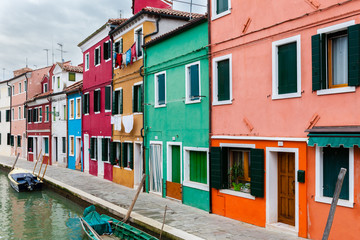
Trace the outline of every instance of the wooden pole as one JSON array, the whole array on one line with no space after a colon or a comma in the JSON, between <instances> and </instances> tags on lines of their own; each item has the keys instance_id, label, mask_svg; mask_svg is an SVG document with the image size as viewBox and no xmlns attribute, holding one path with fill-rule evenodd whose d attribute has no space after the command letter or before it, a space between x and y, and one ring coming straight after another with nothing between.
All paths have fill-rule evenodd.
<instances>
[{"instance_id":1,"label":"wooden pole","mask_svg":"<svg viewBox=\"0 0 360 240\"><path fill-rule=\"evenodd\" d=\"M41 171L43 164L44 159L42 155L42 159L39 171L38 176L40 176Z\"/></svg>"},{"instance_id":2,"label":"wooden pole","mask_svg":"<svg viewBox=\"0 0 360 240\"><path fill-rule=\"evenodd\" d=\"M39 160L42 150L43 149L41 149L37 159L33 170L33 175L34 173Z\"/></svg>"},{"instance_id":3,"label":"wooden pole","mask_svg":"<svg viewBox=\"0 0 360 240\"><path fill-rule=\"evenodd\" d=\"M18 153L14 163L10 171L12 171L14 169L20 154L21 153Z\"/></svg>"},{"instance_id":4,"label":"wooden pole","mask_svg":"<svg viewBox=\"0 0 360 240\"><path fill-rule=\"evenodd\" d=\"M96 239L97 240L102 240L102 238L89 224L82 218L80 218L81 223L84 224L85 224L85 225L93 234ZM85 229L84 227L84 231L86 231Z\"/></svg>"},{"instance_id":5,"label":"wooden pole","mask_svg":"<svg viewBox=\"0 0 360 240\"><path fill-rule=\"evenodd\" d=\"M123 220L124 223L126 223L126 222L129 218L133 208L139 195L145 181L146 176L147 175L143 174L141 182L139 186L138 187L137 192L135 196L129 209L128 210L127 214Z\"/></svg>"},{"instance_id":6,"label":"wooden pole","mask_svg":"<svg viewBox=\"0 0 360 240\"><path fill-rule=\"evenodd\" d=\"M46 165L42 176L41 180L42 182L47 169L49 161L49 158L46 163ZM43 158L44 158L44 157L43 156Z\"/></svg>"},{"instance_id":7,"label":"wooden pole","mask_svg":"<svg viewBox=\"0 0 360 240\"><path fill-rule=\"evenodd\" d=\"M330 209L329 214L326 225L323 235L322 240L327 240L329 236L333 221L336 208L339 197L344 179L345 175L346 175L347 169L343 168L342 167L339 173L336 185L335 190L332 201Z\"/></svg>"},{"instance_id":8,"label":"wooden pole","mask_svg":"<svg viewBox=\"0 0 360 240\"><path fill-rule=\"evenodd\" d=\"M164 213L162 226L159 239L160 240L162 239L162 234L165 222L166 215L167 209L167 205L165 205L165 209Z\"/></svg>"}]
</instances>

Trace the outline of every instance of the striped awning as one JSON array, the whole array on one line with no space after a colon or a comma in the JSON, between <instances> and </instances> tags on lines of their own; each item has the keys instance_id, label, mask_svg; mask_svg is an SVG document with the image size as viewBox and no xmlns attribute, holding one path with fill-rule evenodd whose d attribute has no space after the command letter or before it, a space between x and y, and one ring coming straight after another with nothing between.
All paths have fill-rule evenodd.
<instances>
[{"instance_id":1,"label":"striped awning","mask_svg":"<svg viewBox=\"0 0 360 240\"><path fill-rule=\"evenodd\" d=\"M320 147L324 147L328 146L333 147L338 147L342 146L348 148L352 147L356 145L360 147L360 126L332 126L330 127L315 127L306 131L309 132L308 136L309 138L308 142L308 146L314 146L316 145Z\"/></svg>"}]
</instances>

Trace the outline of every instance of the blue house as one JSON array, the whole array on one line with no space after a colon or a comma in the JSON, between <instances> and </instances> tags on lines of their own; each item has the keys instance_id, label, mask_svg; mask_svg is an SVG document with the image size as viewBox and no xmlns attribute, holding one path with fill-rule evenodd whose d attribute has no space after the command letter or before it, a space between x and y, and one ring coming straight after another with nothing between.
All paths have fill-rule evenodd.
<instances>
[{"instance_id":1,"label":"blue house","mask_svg":"<svg viewBox=\"0 0 360 240\"><path fill-rule=\"evenodd\" d=\"M83 81L81 81L71 85L64 90L67 95L67 129L68 129L67 134L68 144L67 149L67 154L68 162L67 167L71 169L83 171L82 146L81 133L82 135L82 91ZM65 149L66 149L66 146L61 146Z\"/></svg>"}]
</instances>

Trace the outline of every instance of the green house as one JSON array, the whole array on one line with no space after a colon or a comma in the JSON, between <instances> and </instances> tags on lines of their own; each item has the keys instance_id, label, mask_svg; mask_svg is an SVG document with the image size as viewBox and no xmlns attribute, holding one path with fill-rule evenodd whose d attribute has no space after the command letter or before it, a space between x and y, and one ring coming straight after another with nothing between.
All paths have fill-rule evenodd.
<instances>
[{"instance_id":1,"label":"green house","mask_svg":"<svg viewBox=\"0 0 360 240\"><path fill-rule=\"evenodd\" d=\"M159 194L163 197L181 200L185 204L209 211L209 100L210 96L209 91L208 31L207 18L202 16L179 28L145 44L144 67L144 121L146 168L147 180L146 187L147 191Z\"/></svg>"}]
</instances>

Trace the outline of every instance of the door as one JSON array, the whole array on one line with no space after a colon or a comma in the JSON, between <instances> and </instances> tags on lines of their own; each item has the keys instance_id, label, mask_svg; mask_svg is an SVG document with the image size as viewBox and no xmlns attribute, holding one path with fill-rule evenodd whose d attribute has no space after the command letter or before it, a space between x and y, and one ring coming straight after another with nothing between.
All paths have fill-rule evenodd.
<instances>
[{"instance_id":1,"label":"door","mask_svg":"<svg viewBox=\"0 0 360 240\"><path fill-rule=\"evenodd\" d=\"M295 153L278 153L278 221L290 225L295 226Z\"/></svg>"},{"instance_id":2,"label":"door","mask_svg":"<svg viewBox=\"0 0 360 240\"><path fill-rule=\"evenodd\" d=\"M158 193L162 193L162 153L161 155L162 148L160 144L150 144L150 157L149 161L150 169L149 167L150 174L149 178L150 182L150 191L153 192Z\"/></svg>"},{"instance_id":3,"label":"door","mask_svg":"<svg viewBox=\"0 0 360 240\"><path fill-rule=\"evenodd\" d=\"M57 164L58 160L58 139L56 136L54 139L55 147L54 151L55 149L55 160Z\"/></svg>"},{"instance_id":4,"label":"door","mask_svg":"<svg viewBox=\"0 0 360 240\"><path fill-rule=\"evenodd\" d=\"M171 160L171 171L171 176L166 183L166 195L169 197L174 198L180 200L182 200L182 196L181 177L181 163L180 146L173 145L172 147L171 145L171 156L170 154Z\"/></svg>"},{"instance_id":5,"label":"door","mask_svg":"<svg viewBox=\"0 0 360 240\"><path fill-rule=\"evenodd\" d=\"M97 154L98 159L97 157L98 169L98 176L99 176L103 177L104 175L104 162L102 158L102 139L103 139L102 137L98 137L97 140L98 141L97 145L97 149L98 155Z\"/></svg>"},{"instance_id":6,"label":"door","mask_svg":"<svg viewBox=\"0 0 360 240\"><path fill-rule=\"evenodd\" d=\"M84 172L89 172L89 135L85 134L84 135Z\"/></svg>"},{"instance_id":7,"label":"door","mask_svg":"<svg viewBox=\"0 0 360 240\"><path fill-rule=\"evenodd\" d=\"M81 138L76 138L76 157L75 168L76 170L80 170L81 172L82 168L81 153Z\"/></svg>"},{"instance_id":8,"label":"door","mask_svg":"<svg viewBox=\"0 0 360 240\"><path fill-rule=\"evenodd\" d=\"M143 173L143 169L142 167L143 163L142 148L142 144L140 143L135 143L134 146L134 188L137 188L141 182L141 180Z\"/></svg>"}]
</instances>

